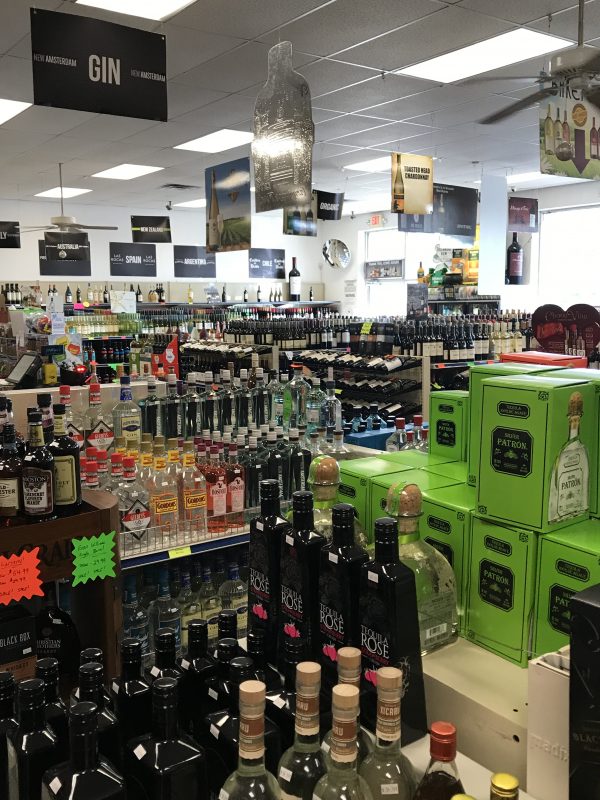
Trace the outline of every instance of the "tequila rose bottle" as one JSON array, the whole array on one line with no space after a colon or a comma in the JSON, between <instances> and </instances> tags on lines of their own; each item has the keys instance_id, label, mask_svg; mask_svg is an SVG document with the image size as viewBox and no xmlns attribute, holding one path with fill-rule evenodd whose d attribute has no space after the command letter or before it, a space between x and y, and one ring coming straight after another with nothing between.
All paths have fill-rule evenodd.
<instances>
[{"instance_id":1,"label":"tequila rose bottle","mask_svg":"<svg viewBox=\"0 0 600 800\"><path fill-rule=\"evenodd\" d=\"M207 493L207 524L209 533L214 534L222 533L226 530L227 496L227 478L225 466L219 459L219 450L218 446L211 446L210 451L210 460L203 470L206 481Z\"/></svg>"}]
</instances>

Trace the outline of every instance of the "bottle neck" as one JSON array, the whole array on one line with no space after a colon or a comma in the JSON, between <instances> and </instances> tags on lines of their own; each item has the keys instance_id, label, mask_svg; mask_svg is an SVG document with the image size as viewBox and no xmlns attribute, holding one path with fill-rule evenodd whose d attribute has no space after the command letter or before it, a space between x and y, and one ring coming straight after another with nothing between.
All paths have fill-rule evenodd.
<instances>
[{"instance_id":1,"label":"bottle neck","mask_svg":"<svg viewBox=\"0 0 600 800\"><path fill-rule=\"evenodd\" d=\"M159 706L155 703L153 707L153 734L155 739L159 741L164 741L170 739L176 739L179 731L178 726L178 714L176 704Z\"/></svg>"},{"instance_id":2,"label":"bottle neck","mask_svg":"<svg viewBox=\"0 0 600 800\"><path fill-rule=\"evenodd\" d=\"M354 530L353 525L334 525L332 529L332 541L334 545L339 548L349 546L353 544L354 536Z\"/></svg>"},{"instance_id":3,"label":"bottle neck","mask_svg":"<svg viewBox=\"0 0 600 800\"><path fill-rule=\"evenodd\" d=\"M310 531L314 529L314 514L313 509L301 511L294 509L293 514L293 523L295 531Z\"/></svg>"},{"instance_id":4,"label":"bottle neck","mask_svg":"<svg viewBox=\"0 0 600 800\"><path fill-rule=\"evenodd\" d=\"M98 754L97 731L83 733L71 734L70 739L70 760L74 772L81 772L93 769L98 766Z\"/></svg>"},{"instance_id":5,"label":"bottle neck","mask_svg":"<svg viewBox=\"0 0 600 800\"><path fill-rule=\"evenodd\" d=\"M265 772L264 756L264 713L256 714L250 710L243 707L240 710L238 755L238 774L251 776L261 774Z\"/></svg>"},{"instance_id":6,"label":"bottle neck","mask_svg":"<svg viewBox=\"0 0 600 800\"><path fill-rule=\"evenodd\" d=\"M276 516L280 515L280 498L261 498L261 514L263 517Z\"/></svg>"},{"instance_id":7,"label":"bottle neck","mask_svg":"<svg viewBox=\"0 0 600 800\"><path fill-rule=\"evenodd\" d=\"M94 703L97 707L100 713L104 708L104 699L103 688L101 684L90 686L80 686L79 691L79 697L80 701L88 701Z\"/></svg>"},{"instance_id":8,"label":"bottle neck","mask_svg":"<svg viewBox=\"0 0 600 800\"><path fill-rule=\"evenodd\" d=\"M44 679L44 699L46 704L55 703L59 698L58 685L58 681L49 679Z\"/></svg>"},{"instance_id":9,"label":"bottle neck","mask_svg":"<svg viewBox=\"0 0 600 800\"><path fill-rule=\"evenodd\" d=\"M319 688L318 683L315 687L300 687L296 693L295 716L295 736L294 749L300 752L315 752L319 750L320 746Z\"/></svg>"},{"instance_id":10,"label":"bottle neck","mask_svg":"<svg viewBox=\"0 0 600 800\"><path fill-rule=\"evenodd\" d=\"M12 695L8 697L0 700L0 720L12 718L14 715L13 710L14 702L14 698Z\"/></svg>"},{"instance_id":11,"label":"bottle neck","mask_svg":"<svg viewBox=\"0 0 600 800\"><path fill-rule=\"evenodd\" d=\"M175 650L161 651L157 650L155 653L155 663L157 667L161 669L170 668L175 668L176 664L176 654Z\"/></svg>"},{"instance_id":12,"label":"bottle neck","mask_svg":"<svg viewBox=\"0 0 600 800\"><path fill-rule=\"evenodd\" d=\"M141 678L141 661L132 661L128 662L123 662L122 667L122 677L124 682L132 681Z\"/></svg>"},{"instance_id":13,"label":"bottle neck","mask_svg":"<svg viewBox=\"0 0 600 800\"><path fill-rule=\"evenodd\" d=\"M43 704L41 704L32 708L23 708L19 709L18 720L19 726L22 732L27 733L44 730L43 729L45 725L44 708Z\"/></svg>"},{"instance_id":14,"label":"bottle neck","mask_svg":"<svg viewBox=\"0 0 600 800\"><path fill-rule=\"evenodd\" d=\"M381 564L394 563L399 562L398 540L396 536L392 539L386 540L384 539L375 541L375 561Z\"/></svg>"}]
</instances>

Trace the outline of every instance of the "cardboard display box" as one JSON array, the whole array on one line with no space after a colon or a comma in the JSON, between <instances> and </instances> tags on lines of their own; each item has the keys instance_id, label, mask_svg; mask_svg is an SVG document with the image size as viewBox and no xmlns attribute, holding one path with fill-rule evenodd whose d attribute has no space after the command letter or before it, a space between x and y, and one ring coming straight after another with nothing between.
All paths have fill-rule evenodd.
<instances>
[{"instance_id":1,"label":"cardboard display box","mask_svg":"<svg viewBox=\"0 0 600 800\"><path fill-rule=\"evenodd\" d=\"M450 457L444 457L413 449L409 449L388 453L378 455L381 460L399 464L408 468L417 469L439 465L455 461Z\"/></svg>"},{"instance_id":2,"label":"cardboard display box","mask_svg":"<svg viewBox=\"0 0 600 800\"><path fill-rule=\"evenodd\" d=\"M463 461L423 467L423 471L442 476L451 478L458 483L467 484L467 476L468 466L466 462Z\"/></svg>"},{"instance_id":3,"label":"cardboard display box","mask_svg":"<svg viewBox=\"0 0 600 800\"><path fill-rule=\"evenodd\" d=\"M600 582L600 520L590 519L558 532L541 537L538 547L538 555L535 622L533 653L538 656L569 644L570 626L569 600L574 594Z\"/></svg>"},{"instance_id":4,"label":"cardboard display box","mask_svg":"<svg viewBox=\"0 0 600 800\"><path fill-rule=\"evenodd\" d=\"M508 362L543 365L562 367L587 367L588 363L587 357L541 351L537 350L531 350L518 353L508 353L500 355L500 362Z\"/></svg>"},{"instance_id":5,"label":"cardboard display box","mask_svg":"<svg viewBox=\"0 0 600 800\"><path fill-rule=\"evenodd\" d=\"M467 591L465 622L465 635L469 640L522 667L527 666L529 651L529 640L535 597L535 578L537 537L535 532L494 524L473 514L469 542L469 571Z\"/></svg>"},{"instance_id":6,"label":"cardboard display box","mask_svg":"<svg viewBox=\"0 0 600 800\"><path fill-rule=\"evenodd\" d=\"M595 390L590 383L549 376L522 375L483 380L481 439L481 456L478 487L478 513L490 519L542 532L552 531L589 517L590 454L594 445Z\"/></svg>"},{"instance_id":7,"label":"cardboard display box","mask_svg":"<svg viewBox=\"0 0 600 800\"><path fill-rule=\"evenodd\" d=\"M338 491L338 502L352 504L356 510L357 518L367 535L368 540L372 542L372 534L369 515L370 505L371 484L378 477L390 474L397 474L407 471L409 467L390 461L385 461L378 457L368 457L364 458L347 460L340 463L340 475L341 481Z\"/></svg>"},{"instance_id":8,"label":"cardboard display box","mask_svg":"<svg viewBox=\"0 0 600 800\"><path fill-rule=\"evenodd\" d=\"M430 396L429 421L429 449L431 455L436 456L448 457L455 461L466 461L467 453L469 422L469 395L467 391L456 390L454 391L440 391L432 392Z\"/></svg>"}]
</instances>

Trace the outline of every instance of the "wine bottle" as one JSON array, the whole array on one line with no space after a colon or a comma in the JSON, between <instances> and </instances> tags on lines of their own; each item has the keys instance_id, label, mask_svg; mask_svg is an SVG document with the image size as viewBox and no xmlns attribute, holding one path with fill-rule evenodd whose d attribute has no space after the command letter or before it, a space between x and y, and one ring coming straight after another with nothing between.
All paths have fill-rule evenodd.
<instances>
[{"instance_id":1,"label":"wine bottle","mask_svg":"<svg viewBox=\"0 0 600 800\"><path fill-rule=\"evenodd\" d=\"M507 256L505 282L507 284L514 284L519 285L523 283L523 259L524 255L523 248L519 243L517 237L517 233L513 231L513 239L507 250Z\"/></svg>"},{"instance_id":2,"label":"wine bottle","mask_svg":"<svg viewBox=\"0 0 600 800\"><path fill-rule=\"evenodd\" d=\"M66 409L64 403L53 404L54 420L54 439L50 443L48 448L53 455L54 491L54 501L58 515L65 516L76 513L82 502L81 485L80 454L80 448L77 442L67 434L65 420Z\"/></svg>"},{"instance_id":3,"label":"wine bottle","mask_svg":"<svg viewBox=\"0 0 600 800\"><path fill-rule=\"evenodd\" d=\"M73 299L72 292L69 285L67 285L67 289L66 287L64 302L69 304L73 302Z\"/></svg>"},{"instance_id":4,"label":"wine bottle","mask_svg":"<svg viewBox=\"0 0 600 800\"><path fill-rule=\"evenodd\" d=\"M289 299L296 302L300 301L301 291L301 277L296 265L296 257L292 257L292 268L289 274Z\"/></svg>"},{"instance_id":5,"label":"wine bottle","mask_svg":"<svg viewBox=\"0 0 600 800\"><path fill-rule=\"evenodd\" d=\"M98 745L100 753L114 765L120 767L122 760L120 741L120 733L119 722L110 709L105 706L104 669L100 662L89 662L80 666L79 673L79 702L92 702L96 706L98 713Z\"/></svg>"}]
</instances>

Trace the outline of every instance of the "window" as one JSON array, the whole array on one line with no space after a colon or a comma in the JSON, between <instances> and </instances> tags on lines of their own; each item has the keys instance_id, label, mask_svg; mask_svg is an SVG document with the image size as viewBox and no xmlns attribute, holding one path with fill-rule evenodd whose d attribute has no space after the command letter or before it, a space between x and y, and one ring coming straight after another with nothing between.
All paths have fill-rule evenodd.
<instances>
[{"instance_id":1,"label":"window","mask_svg":"<svg viewBox=\"0 0 600 800\"><path fill-rule=\"evenodd\" d=\"M383 229L381 230L368 231L366 234L366 261L371 261L401 259L405 259L406 239L406 234L397 230L391 229Z\"/></svg>"}]
</instances>

